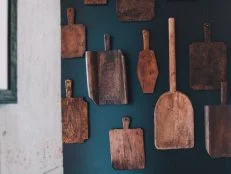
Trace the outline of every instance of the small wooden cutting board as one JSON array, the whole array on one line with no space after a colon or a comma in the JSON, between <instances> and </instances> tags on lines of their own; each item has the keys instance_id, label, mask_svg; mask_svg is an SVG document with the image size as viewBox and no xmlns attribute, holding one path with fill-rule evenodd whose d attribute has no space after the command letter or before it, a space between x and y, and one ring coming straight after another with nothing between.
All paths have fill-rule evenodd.
<instances>
[{"instance_id":1,"label":"small wooden cutting board","mask_svg":"<svg viewBox=\"0 0 231 174\"><path fill-rule=\"evenodd\" d=\"M72 95L72 82L71 80L67 80L65 81L66 89L66 98L62 98L62 114L63 134L63 143L68 143L66 144L73 143L82 143L86 140L88 139L88 104L81 98L73 98Z\"/></svg>"},{"instance_id":2,"label":"small wooden cutting board","mask_svg":"<svg viewBox=\"0 0 231 174\"><path fill-rule=\"evenodd\" d=\"M144 49L144 50L140 52L139 56L137 72L138 77L143 93L153 93L154 91L157 79L159 73L157 64L156 57L154 51L150 50L149 47L149 31L147 30L143 30Z\"/></svg>"},{"instance_id":3,"label":"small wooden cutting board","mask_svg":"<svg viewBox=\"0 0 231 174\"><path fill-rule=\"evenodd\" d=\"M106 33L104 37L105 45L105 51L100 52L96 52L88 51L86 53L87 80L89 97L97 104L105 105L108 104L128 104L127 91L127 83L126 72L125 59L121 50L110 50L110 35Z\"/></svg>"},{"instance_id":4,"label":"small wooden cutting board","mask_svg":"<svg viewBox=\"0 0 231 174\"><path fill-rule=\"evenodd\" d=\"M130 120L128 117L124 117L123 120L123 129L114 129L110 130L109 134L110 140L110 147L111 153L112 167L117 170L127 170L144 169L145 167L145 162L144 145L143 134L143 130L139 128L135 129L129 129Z\"/></svg>"},{"instance_id":5,"label":"small wooden cutting board","mask_svg":"<svg viewBox=\"0 0 231 174\"><path fill-rule=\"evenodd\" d=\"M206 136L205 138L206 144L206 148L208 153L212 158L231 157L231 105L227 105L227 82L222 82L221 85L221 105L215 106L205 106L205 132Z\"/></svg>"},{"instance_id":6,"label":"small wooden cutting board","mask_svg":"<svg viewBox=\"0 0 231 174\"><path fill-rule=\"evenodd\" d=\"M220 87L220 83L221 81L225 81L227 78L227 46L222 42L212 42L211 39L211 24L205 22L204 27L204 32L205 42L198 42L191 44L189 50L190 48L190 82L191 88L197 90L206 90L219 89Z\"/></svg>"},{"instance_id":7,"label":"small wooden cutting board","mask_svg":"<svg viewBox=\"0 0 231 174\"><path fill-rule=\"evenodd\" d=\"M107 4L107 0L84 0L84 3L87 5L96 5Z\"/></svg>"},{"instance_id":8,"label":"small wooden cutting board","mask_svg":"<svg viewBox=\"0 0 231 174\"><path fill-rule=\"evenodd\" d=\"M74 8L68 8L67 11L68 25L65 25L61 27L61 52L62 58L74 58L83 57L84 53L86 49L86 35L85 26L82 24L77 24L79 25L74 24Z\"/></svg>"},{"instance_id":9,"label":"small wooden cutting board","mask_svg":"<svg viewBox=\"0 0 231 174\"><path fill-rule=\"evenodd\" d=\"M138 21L148 21L153 19L155 15L155 0L117 0L116 7L117 11L117 15L118 17L121 22Z\"/></svg>"}]
</instances>

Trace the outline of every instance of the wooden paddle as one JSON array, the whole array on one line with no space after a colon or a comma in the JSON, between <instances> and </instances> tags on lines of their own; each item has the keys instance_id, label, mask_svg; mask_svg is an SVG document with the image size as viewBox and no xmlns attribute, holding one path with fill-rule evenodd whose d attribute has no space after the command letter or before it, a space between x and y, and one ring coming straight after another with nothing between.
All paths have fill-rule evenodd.
<instances>
[{"instance_id":1,"label":"wooden paddle","mask_svg":"<svg viewBox=\"0 0 231 174\"><path fill-rule=\"evenodd\" d=\"M214 158L229 157L231 157L231 105L227 105L227 82L222 82L221 85L221 105L217 106L205 106L205 132L206 136L205 138L206 144L206 148L209 155Z\"/></svg>"},{"instance_id":2,"label":"wooden paddle","mask_svg":"<svg viewBox=\"0 0 231 174\"><path fill-rule=\"evenodd\" d=\"M111 153L112 167L117 170L125 170L144 169L145 167L145 162L144 145L143 134L143 130L139 128L135 129L129 129L130 120L128 117L124 117L123 120L123 129L116 129L110 130L109 134L110 138L110 147Z\"/></svg>"},{"instance_id":3,"label":"wooden paddle","mask_svg":"<svg viewBox=\"0 0 231 174\"><path fill-rule=\"evenodd\" d=\"M155 15L155 10L154 12L155 6L155 0L117 0L116 3L117 15L119 19L121 22L138 21L148 21L153 19Z\"/></svg>"},{"instance_id":4,"label":"wooden paddle","mask_svg":"<svg viewBox=\"0 0 231 174\"><path fill-rule=\"evenodd\" d=\"M221 81L225 81L227 78L227 46L222 42L212 42L211 39L211 24L205 23L204 28L205 42L197 42L190 45L190 82L191 88L195 89L196 90L204 90L219 89L220 87L220 83Z\"/></svg>"},{"instance_id":5,"label":"wooden paddle","mask_svg":"<svg viewBox=\"0 0 231 174\"><path fill-rule=\"evenodd\" d=\"M105 47L105 51L99 52L86 51L86 60L87 80L89 97L97 104L105 105L106 104L128 104L127 91L127 83L126 74L125 59L121 50L111 50L110 45L110 35L106 33L104 37Z\"/></svg>"},{"instance_id":6,"label":"wooden paddle","mask_svg":"<svg viewBox=\"0 0 231 174\"><path fill-rule=\"evenodd\" d=\"M137 72L138 78L143 91L143 93L153 93L154 91L157 79L159 73L155 55L154 51L150 50L149 47L149 31L147 30L143 30L143 37L144 47L144 51L141 51L139 55L138 65Z\"/></svg>"},{"instance_id":7,"label":"wooden paddle","mask_svg":"<svg viewBox=\"0 0 231 174\"><path fill-rule=\"evenodd\" d=\"M107 4L107 0L84 0L84 3L87 5L96 5Z\"/></svg>"},{"instance_id":8,"label":"wooden paddle","mask_svg":"<svg viewBox=\"0 0 231 174\"><path fill-rule=\"evenodd\" d=\"M67 80L65 81L66 89L66 98L62 98L62 115L63 135L63 143L82 143L86 140L88 139L88 104L81 98L73 98L72 95L72 82L71 80Z\"/></svg>"},{"instance_id":9,"label":"wooden paddle","mask_svg":"<svg viewBox=\"0 0 231 174\"><path fill-rule=\"evenodd\" d=\"M181 149L192 148L194 145L194 113L192 105L188 97L183 94L183 93L176 91L176 65L175 42L175 18L169 18L169 63L170 71L169 69L170 87L170 92L164 93L159 99L156 105L154 113L155 142L156 148L161 150L174 149Z\"/></svg>"},{"instance_id":10,"label":"wooden paddle","mask_svg":"<svg viewBox=\"0 0 231 174\"><path fill-rule=\"evenodd\" d=\"M79 25L74 24L74 8L68 8L67 11L68 25L65 25L61 27L61 50L62 58L72 58L81 57L83 56L86 49L86 41L85 26L82 24L77 24Z\"/></svg>"}]
</instances>

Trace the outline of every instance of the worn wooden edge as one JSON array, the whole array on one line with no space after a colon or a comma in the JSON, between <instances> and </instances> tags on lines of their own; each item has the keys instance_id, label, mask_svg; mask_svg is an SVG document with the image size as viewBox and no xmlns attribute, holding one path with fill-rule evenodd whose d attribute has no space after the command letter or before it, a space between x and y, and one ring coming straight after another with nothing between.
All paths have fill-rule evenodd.
<instances>
[{"instance_id":1,"label":"worn wooden edge","mask_svg":"<svg viewBox=\"0 0 231 174\"><path fill-rule=\"evenodd\" d=\"M204 124L205 128L204 127L205 131L205 144L206 150L209 156L213 157L213 156L210 152L210 140L209 142L210 138L210 133L209 129L210 131L209 125L210 127L209 122L209 107L211 106L207 105L205 106L204 107L204 111L205 117L204 115L205 126Z\"/></svg>"},{"instance_id":2,"label":"worn wooden edge","mask_svg":"<svg viewBox=\"0 0 231 174\"><path fill-rule=\"evenodd\" d=\"M97 66L98 60L97 61L98 53L99 52L91 51L86 51L85 55L86 57L86 71L87 81L88 95L91 100L96 104L99 104L99 99L98 92L96 92L94 91L98 89L97 85L98 86L97 74L98 74ZM90 67L91 65L96 65L91 67ZM94 88L93 85L93 84L95 84Z\"/></svg>"},{"instance_id":3,"label":"worn wooden edge","mask_svg":"<svg viewBox=\"0 0 231 174\"><path fill-rule=\"evenodd\" d=\"M87 5L91 6L92 5L107 5L108 1L109 0L100 0L103 2L92 2L94 3L90 2L88 1L90 0L84 0L84 4Z\"/></svg>"},{"instance_id":4,"label":"worn wooden edge","mask_svg":"<svg viewBox=\"0 0 231 174\"><path fill-rule=\"evenodd\" d=\"M0 90L0 104L10 104L17 103L17 0L9 0L8 3L9 10L8 15L9 15L8 26L8 32L9 32L8 36L10 39L9 38L8 49L9 68L8 71L9 72L8 79L9 89L7 90Z\"/></svg>"},{"instance_id":5,"label":"worn wooden edge","mask_svg":"<svg viewBox=\"0 0 231 174\"><path fill-rule=\"evenodd\" d=\"M174 92L173 93L169 91L170 92L167 92L161 95L156 104L154 110L154 144L156 148L156 149L161 150L170 150L185 149L189 149L194 148L195 142L195 125L193 128L194 135L193 137L191 146L183 148L182 147L168 148L164 148L160 146L159 145L157 139L158 136L156 132L157 132L156 129L157 120L156 120L158 115L157 115L156 111L157 113L157 107L162 99L166 96L170 94L176 93L174 94L178 93L182 95L184 95L185 99L186 97L187 99L191 105L193 113L194 116L194 111L192 103L189 98L188 96L187 96L183 93L178 91ZM194 122L193 123L194 125Z\"/></svg>"}]
</instances>

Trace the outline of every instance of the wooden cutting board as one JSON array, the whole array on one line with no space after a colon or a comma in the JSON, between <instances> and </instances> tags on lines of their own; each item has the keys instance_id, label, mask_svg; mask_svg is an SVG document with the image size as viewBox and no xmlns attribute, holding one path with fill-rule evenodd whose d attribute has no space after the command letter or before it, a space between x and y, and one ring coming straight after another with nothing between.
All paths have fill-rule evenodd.
<instances>
[{"instance_id":1,"label":"wooden cutting board","mask_svg":"<svg viewBox=\"0 0 231 174\"><path fill-rule=\"evenodd\" d=\"M144 50L140 52L139 56L137 72L138 77L143 93L153 93L154 91L157 79L159 73L156 59L154 51L150 50L149 47L149 31L147 30L143 30L144 49Z\"/></svg>"},{"instance_id":2,"label":"wooden cutting board","mask_svg":"<svg viewBox=\"0 0 231 174\"><path fill-rule=\"evenodd\" d=\"M105 51L101 52L97 52L87 51L86 54L87 80L89 97L97 104L105 105L106 104L128 104L127 91L127 84L125 64L125 59L121 51L122 50L110 50L110 35L106 33L104 37L105 39Z\"/></svg>"},{"instance_id":3,"label":"wooden cutting board","mask_svg":"<svg viewBox=\"0 0 231 174\"><path fill-rule=\"evenodd\" d=\"M121 22L138 21L148 21L153 19L155 15L155 0L117 0L116 3L117 15L119 19Z\"/></svg>"},{"instance_id":4,"label":"wooden cutting board","mask_svg":"<svg viewBox=\"0 0 231 174\"><path fill-rule=\"evenodd\" d=\"M94 5L107 4L107 0L84 0L84 3L87 5Z\"/></svg>"},{"instance_id":5,"label":"wooden cutting board","mask_svg":"<svg viewBox=\"0 0 231 174\"><path fill-rule=\"evenodd\" d=\"M170 91L162 95L159 99L156 105L154 113L155 142L156 148L161 150L176 149L183 149L192 148L194 145L194 113L192 105L188 97L182 93L176 90L176 64L175 41L175 19L170 17L169 22L169 64L170 68L169 72L170 84Z\"/></svg>"},{"instance_id":6,"label":"wooden cutting board","mask_svg":"<svg viewBox=\"0 0 231 174\"><path fill-rule=\"evenodd\" d=\"M190 45L190 82L191 88L195 89L196 90L204 90L219 89L220 87L220 83L221 81L225 81L227 78L227 46L222 42L212 42L211 39L211 24L205 23L204 26L204 30L205 42L197 42Z\"/></svg>"},{"instance_id":7,"label":"wooden cutting board","mask_svg":"<svg viewBox=\"0 0 231 174\"><path fill-rule=\"evenodd\" d=\"M110 147L111 153L112 167L117 170L125 170L144 169L145 167L145 162L144 145L143 134L143 130L139 128L135 129L129 129L130 120L128 117L124 117L123 120L123 129L114 129L110 130L109 134L110 138Z\"/></svg>"},{"instance_id":8,"label":"wooden cutting board","mask_svg":"<svg viewBox=\"0 0 231 174\"><path fill-rule=\"evenodd\" d=\"M73 98L72 95L72 82L71 80L67 80L65 81L66 89L66 98L62 98L62 116L63 136L63 143L82 143L86 140L88 139L88 104L81 98Z\"/></svg>"},{"instance_id":9,"label":"wooden cutting board","mask_svg":"<svg viewBox=\"0 0 231 174\"><path fill-rule=\"evenodd\" d=\"M214 158L229 157L231 157L231 105L227 105L227 82L222 82L221 89L221 105L215 106L205 106L205 132L206 136L205 138L206 144L206 148L209 155Z\"/></svg>"},{"instance_id":10,"label":"wooden cutting board","mask_svg":"<svg viewBox=\"0 0 231 174\"><path fill-rule=\"evenodd\" d=\"M61 52L62 58L74 58L83 57L84 53L86 49L86 35L85 26L82 24L77 24L79 25L74 24L74 8L68 8L67 11L68 25L65 25L61 27Z\"/></svg>"}]
</instances>

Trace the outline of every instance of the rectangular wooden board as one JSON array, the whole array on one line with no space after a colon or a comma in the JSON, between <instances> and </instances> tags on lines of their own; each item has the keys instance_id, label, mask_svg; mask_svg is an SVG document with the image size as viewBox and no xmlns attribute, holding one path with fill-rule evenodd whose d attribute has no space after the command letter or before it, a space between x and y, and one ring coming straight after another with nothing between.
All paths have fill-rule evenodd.
<instances>
[{"instance_id":1,"label":"rectangular wooden board","mask_svg":"<svg viewBox=\"0 0 231 174\"><path fill-rule=\"evenodd\" d=\"M63 137L63 143L69 144L70 143L84 143L88 138L88 104L81 98L74 98L72 97L71 84L72 84L71 80L66 80L66 98L62 98L62 117Z\"/></svg>"},{"instance_id":2,"label":"rectangular wooden board","mask_svg":"<svg viewBox=\"0 0 231 174\"><path fill-rule=\"evenodd\" d=\"M206 90L219 89L220 87L220 82L226 80L227 78L227 46L222 42L213 42L211 41L211 37L210 24L205 23L207 24L204 24L205 42L198 42L191 44L189 50L190 48L190 82L191 88L197 90Z\"/></svg>"},{"instance_id":3,"label":"rectangular wooden board","mask_svg":"<svg viewBox=\"0 0 231 174\"><path fill-rule=\"evenodd\" d=\"M117 170L127 170L144 169L145 167L145 162L144 145L143 134L143 130L139 128L135 129L130 129L128 128L129 124L129 118L125 117L127 118L123 118L123 122L124 128L122 129L114 129L110 130L109 134L110 138L110 147L111 153L112 167Z\"/></svg>"},{"instance_id":4,"label":"rectangular wooden board","mask_svg":"<svg viewBox=\"0 0 231 174\"><path fill-rule=\"evenodd\" d=\"M125 64L125 58L120 50L114 50L106 49L102 52L92 52L90 51L86 52L86 59L87 75L88 89L89 97L97 104L105 105L106 104L128 104L127 93L127 84Z\"/></svg>"},{"instance_id":5,"label":"rectangular wooden board","mask_svg":"<svg viewBox=\"0 0 231 174\"><path fill-rule=\"evenodd\" d=\"M84 25L82 24L74 24L74 8L68 8L67 11L68 21L68 25L63 25L61 28L61 52L62 58L76 58L83 57L84 54L86 49L86 30Z\"/></svg>"},{"instance_id":6,"label":"rectangular wooden board","mask_svg":"<svg viewBox=\"0 0 231 174\"><path fill-rule=\"evenodd\" d=\"M148 21L153 19L155 15L155 0L117 0L116 3L117 15L119 19L121 22L138 21Z\"/></svg>"}]
</instances>

